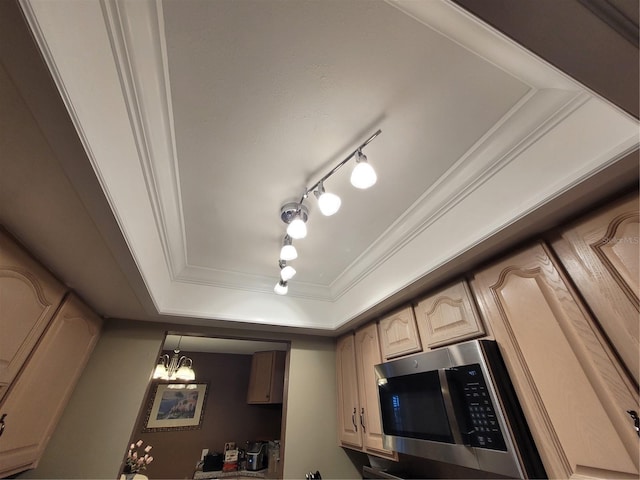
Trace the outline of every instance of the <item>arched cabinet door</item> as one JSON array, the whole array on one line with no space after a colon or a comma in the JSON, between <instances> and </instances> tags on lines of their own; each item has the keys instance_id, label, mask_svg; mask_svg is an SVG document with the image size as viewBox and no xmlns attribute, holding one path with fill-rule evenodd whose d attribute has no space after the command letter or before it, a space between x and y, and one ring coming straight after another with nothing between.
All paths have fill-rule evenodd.
<instances>
[{"instance_id":1,"label":"arched cabinet door","mask_svg":"<svg viewBox=\"0 0 640 480\"><path fill-rule=\"evenodd\" d=\"M0 441L0 475L4 477L36 466L70 397L99 336L102 320L74 295L70 294L66 298L6 396L0 404L0 416L4 416L3 422L4 426Z\"/></svg>"},{"instance_id":2,"label":"arched cabinet door","mask_svg":"<svg viewBox=\"0 0 640 480\"><path fill-rule=\"evenodd\" d=\"M410 306L404 308L386 316L379 321L378 326L382 356L386 360L413 353L420 352L422 349L413 308Z\"/></svg>"},{"instance_id":3,"label":"arched cabinet door","mask_svg":"<svg viewBox=\"0 0 640 480\"><path fill-rule=\"evenodd\" d=\"M55 279L52 275L25 252L7 233L0 228L0 401L4 396L8 388L15 378L58 308L66 291L65 287Z\"/></svg>"},{"instance_id":4,"label":"arched cabinet door","mask_svg":"<svg viewBox=\"0 0 640 480\"><path fill-rule=\"evenodd\" d=\"M552 243L552 247L595 315L600 325L612 343L633 377L640 378L640 344L639 339L640 321L639 283L640 253L639 195L636 193L608 207L595 213L563 230Z\"/></svg>"},{"instance_id":5,"label":"arched cabinet door","mask_svg":"<svg viewBox=\"0 0 640 480\"><path fill-rule=\"evenodd\" d=\"M637 478L639 473L638 457L639 439L627 410L639 411L637 392L597 325L581 303L577 294L544 245L535 245L483 269L475 274L473 285L482 312L490 326L498 343L549 478Z\"/></svg>"},{"instance_id":6,"label":"arched cabinet door","mask_svg":"<svg viewBox=\"0 0 640 480\"><path fill-rule=\"evenodd\" d=\"M462 281L433 292L424 298L415 306L416 318L423 346L430 349L449 344L457 343L484 335L485 331L466 281Z\"/></svg>"}]
</instances>

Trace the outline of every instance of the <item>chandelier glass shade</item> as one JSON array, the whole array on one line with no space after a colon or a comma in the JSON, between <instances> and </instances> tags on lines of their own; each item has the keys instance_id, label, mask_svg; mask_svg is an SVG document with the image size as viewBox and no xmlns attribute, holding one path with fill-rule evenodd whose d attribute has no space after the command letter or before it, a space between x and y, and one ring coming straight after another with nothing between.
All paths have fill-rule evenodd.
<instances>
[{"instance_id":1,"label":"chandelier glass shade","mask_svg":"<svg viewBox=\"0 0 640 480\"><path fill-rule=\"evenodd\" d=\"M192 360L184 355L180 355L179 344L170 358L167 353L161 356L153 374L153 379L160 379L170 381L174 381L178 380L185 381L195 381L195 373L192 367Z\"/></svg>"}]
</instances>

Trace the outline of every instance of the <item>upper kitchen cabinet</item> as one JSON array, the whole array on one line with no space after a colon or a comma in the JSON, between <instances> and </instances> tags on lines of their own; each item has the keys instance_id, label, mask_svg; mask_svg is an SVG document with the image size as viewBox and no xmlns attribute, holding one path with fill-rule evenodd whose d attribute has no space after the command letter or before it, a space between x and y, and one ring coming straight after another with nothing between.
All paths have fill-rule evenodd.
<instances>
[{"instance_id":1,"label":"upper kitchen cabinet","mask_svg":"<svg viewBox=\"0 0 640 480\"><path fill-rule=\"evenodd\" d=\"M558 237L552 241L552 246L560 260L595 315L600 325L635 379L640 378L639 308L639 269L640 265L639 250L639 222L638 193L633 193L610 206L591 215L561 231Z\"/></svg>"},{"instance_id":2,"label":"upper kitchen cabinet","mask_svg":"<svg viewBox=\"0 0 640 480\"><path fill-rule=\"evenodd\" d=\"M413 308L409 306L384 317L380 320L378 324L381 351L384 360L388 360L400 356L413 353L420 352L422 349Z\"/></svg>"},{"instance_id":3,"label":"upper kitchen cabinet","mask_svg":"<svg viewBox=\"0 0 640 480\"><path fill-rule=\"evenodd\" d=\"M0 405L0 413L4 427L0 441L0 475L7 476L36 466L49 440L99 336L102 320L85 305L74 294L68 294L44 334Z\"/></svg>"},{"instance_id":4,"label":"upper kitchen cabinet","mask_svg":"<svg viewBox=\"0 0 640 480\"><path fill-rule=\"evenodd\" d=\"M264 351L253 353L247 398L247 403L252 404L281 404L283 400L286 351Z\"/></svg>"},{"instance_id":5,"label":"upper kitchen cabinet","mask_svg":"<svg viewBox=\"0 0 640 480\"><path fill-rule=\"evenodd\" d=\"M66 290L50 273L32 258L5 232L0 227L0 333L0 395L0 400L3 398L9 386L17 375L56 311L62 300Z\"/></svg>"},{"instance_id":6,"label":"upper kitchen cabinet","mask_svg":"<svg viewBox=\"0 0 640 480\"><path fill-rule=\"evenodd\" d=\"M472 285L479 301L480 310L485 317L498 343L549 478L637 478L639 473L638 436L627 410L638 411L638 395L636 387L622 368L615 353L566 277L543 244L536 244L493 264L476 273Z\"/></svg>"},{"instance_id":7,"label":"upper kitchen cabinet","mask_svg":"<svg viewBox=\"0 0 640 480\"><path fill-rule=\"evenodd\" d=\"M430 294L415 306L416 317L421 339L424 347L433 348L466 340L484 335L484 328L479 316L473 299L466 281L462 281Z\"/></svg>"}]
</instances>

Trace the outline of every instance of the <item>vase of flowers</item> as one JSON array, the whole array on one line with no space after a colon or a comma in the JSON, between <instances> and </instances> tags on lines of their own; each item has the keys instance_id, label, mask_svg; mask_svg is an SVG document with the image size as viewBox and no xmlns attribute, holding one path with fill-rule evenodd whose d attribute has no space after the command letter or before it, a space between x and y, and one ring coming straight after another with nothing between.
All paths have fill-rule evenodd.
<instances>
[{"instance_id":1,"label":"vase of flowers","mask_svg":"<svg viewBox=\"0 0 640 480\"><path fill-rule=\"evenodd\" d=\"M149 464L153 461L153 457L149 453L153 447L150 444L143 448L143 441L139 439L136 443L132 443L128 450L123 469L123 475L126 480L135 479L137 474L139 478L146 478L138 473L146 469Z\"/></svg>"}]
</instances>

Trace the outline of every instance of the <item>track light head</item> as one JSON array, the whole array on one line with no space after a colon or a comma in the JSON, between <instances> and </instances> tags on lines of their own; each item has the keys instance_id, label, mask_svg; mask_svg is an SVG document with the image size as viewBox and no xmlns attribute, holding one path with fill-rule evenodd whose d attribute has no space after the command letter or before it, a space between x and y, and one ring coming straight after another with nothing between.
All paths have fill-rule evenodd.
<instances>
[{"instance_id":1,"label":"track light head","mask_svg":"<svg viewBox=\"0 0 640 480\"><path fill-rule=\"evenodd\" d=\"M355 187L361 189L366 189L374 185L377 180L377 176L372 166L368 163L367 158L359 149L356 153L356 164L351 175L351 184Z\"/></svg>"},{"instance_id":2,"label":"track light head","mask_svg":"<svg viewBox=\"0 0 640 480\"><path fill-rule=\"evenodd\" d=\"M286 295L288 291L288 285L286 281L282 280L280 280L276 285L274 288L274 292L279 295Z\"/></svg>"},{"instance_id":3,"label":"track light head","mask_svg":"<svg viewBox=\"0 0 640 480\"><path fill-rule=\"evenodd\" d=\"M340 197L332 193L326 192L324 188L323 182L319 182L318 186L314 193L318 201L318 205L320 210L322 214L326 216L330 216L336 213L339 209L341 205L341 201Z\"/></svg>"},{"instance_id":4,"label":"track light head","mask_svg":"<svg viewBox=\"0 0 640 480\"><path fill-rule=\"evenodd\" d=\"M287 265L286 261L280 260L279 263L281 280L286 282L295 276L296 272L295 268L289 265Z\"/></svg>"},{"instance_id":5,"label":"track light head","mask_svg":"<svg viewBox=\"0 0 640 480\"><path fill-rule=\"evenodd\" d=\"M280 260L288 261L296 259L298 255L296 248L292 244L292 240L289 235L285 235L283 242L283 245L280 252Z\"/></svg>"},{"instance_id":6,"label":"track light head","mask_svg":"<svg viewBox=\"0 0 640 480\"><path fill-rule=\"evenodd\" d=\"M288 224L287 233L292 239L301 239L307 236L307 231L306 222L308 218L308 209L302 202L298 203L295 202L284 205L281 209L281 219Z\"/></svg>"}]
</instances>

